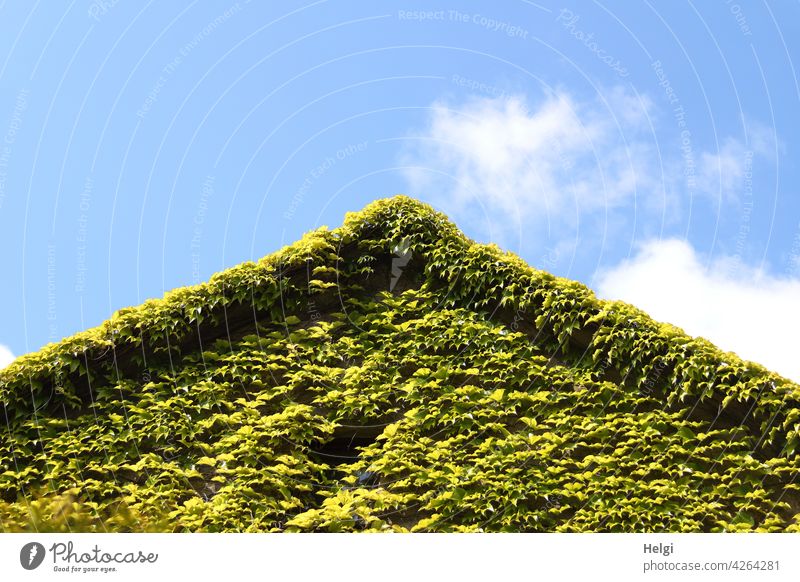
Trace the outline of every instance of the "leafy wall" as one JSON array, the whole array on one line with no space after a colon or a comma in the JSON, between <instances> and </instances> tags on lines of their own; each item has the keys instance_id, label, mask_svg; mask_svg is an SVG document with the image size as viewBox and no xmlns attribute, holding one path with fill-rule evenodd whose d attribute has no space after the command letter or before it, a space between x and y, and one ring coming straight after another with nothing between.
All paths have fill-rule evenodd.
<instances>
[{"instance_id":1,"label":"leafy wall","mask_svg":"<svg viewBox=\"0 0 800 582\"><path fill-rule=\"evenodd\" d=\"M514 255L468 240L442 215L409 198L400 196L373 203L334 230L320 229L269 257L219 273L209 281L118 312L105 324L21 358L0 374L0 411L7 426L0 439L0 527L6 531L700 531L793 531L800 508L797 453L800 434L798 385L647 316L626 303L599 301L585 286L533 269Z\"/></svg>"}]
</instances>

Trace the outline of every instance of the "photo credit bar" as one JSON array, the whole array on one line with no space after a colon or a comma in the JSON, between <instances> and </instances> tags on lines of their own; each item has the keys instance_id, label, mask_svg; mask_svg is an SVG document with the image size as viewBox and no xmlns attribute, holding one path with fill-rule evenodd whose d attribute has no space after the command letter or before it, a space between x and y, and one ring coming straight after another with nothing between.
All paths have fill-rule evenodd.
<instances>
[{"instance_id":1,"label":"photo credit bar","mask_svg":"<svg viewBox=\"0 0 800 582\"><path fill-rule=\"evenodd\" d=\"M0 556L5 580L85 579L130 580L192 579L203 580L252 576L268 580L302 580L351 581L357 572L387 580L535 580L550 578L636 580L651 578L658 579L724 580L745 577L756 580L797 580L800 576L796 549L798 534L410 534L381 535L325 534L15 534L0 535Z\"/></svg>"}]
</instances>

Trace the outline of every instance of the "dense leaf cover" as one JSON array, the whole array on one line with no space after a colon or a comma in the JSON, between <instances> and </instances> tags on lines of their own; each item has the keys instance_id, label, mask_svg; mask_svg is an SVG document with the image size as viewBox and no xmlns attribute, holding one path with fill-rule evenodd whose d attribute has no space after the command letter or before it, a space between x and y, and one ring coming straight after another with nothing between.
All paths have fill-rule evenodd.
<instances>
[{"instance_id":1,"label":"dense leaf cover","mask_svg":"<svg viewBox=\"0 0 800 582\"><path fill-rule=\"evenodd\" d=\"M533 269L515 256L465 238L445 217L411 198L400 196L373 203L336 230L320 229L271 256L220 273L207 282L119 312L103 325L21 358L0 374L0 413L6 428L0 435L0 529L10 531L793 531L800 511L798 385L651 318L625 303L600 301L585 286ZM341 448L356 452L342 459Z\"/></svg>"}]
</instances>

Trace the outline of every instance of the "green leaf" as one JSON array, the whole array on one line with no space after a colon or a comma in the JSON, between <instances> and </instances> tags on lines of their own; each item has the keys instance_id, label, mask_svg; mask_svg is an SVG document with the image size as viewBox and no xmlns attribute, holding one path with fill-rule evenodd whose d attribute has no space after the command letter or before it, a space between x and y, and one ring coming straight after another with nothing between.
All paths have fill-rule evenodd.
<instances>
[{"instance_id":1,"label":"green leaf","mask_svg":"<svg viewBox=\"0 0 800 582\"><path fill-rule=\"evenodd\" d=\"M462 488L455 488L451 493L450 497L455 501L458 502L462 501L466 494L466 491Z\"/></svg>"},{"instance_id":2,"label":"green leaf","mask_svg":"<svg viewBox=\"0 0 800 582\"><path fill-rule=\"evenodd\" d=\"M741 524L746 524L752 527L755 523L754 517L745 512L739 512L736 516L731 523L736 525Z\"/></svg>"},{"instance_id":3,"label":"green leaf","mask_svg":"<svg viewBox=\"0 0 800 582\"><path fill-rule=\"evenodd\" d=\"M503 389L497 389L488 397L491 399L498 402L502 400L506 391Z\"/></svg>"}]
</instances>

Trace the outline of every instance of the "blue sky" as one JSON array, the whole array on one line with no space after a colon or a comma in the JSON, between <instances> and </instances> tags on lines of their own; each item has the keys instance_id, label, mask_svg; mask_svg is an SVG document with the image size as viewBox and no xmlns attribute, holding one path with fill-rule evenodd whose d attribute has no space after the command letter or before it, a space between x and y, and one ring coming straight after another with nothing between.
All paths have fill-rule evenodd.
<instances>
[{"instance_id":1,"label":"blue sky","mask_svg":"<svg viewBox=\"0 0 800 582\"><path fill-rule=\"evenodd\" d=\"M0 363L103 321L115 310L208 278L216 271L268 254L321 224L340 225L345 212L397 193L408 193L448 213L469 236L515 251L533 265L588 284L604 297L622 298L727 348L800 380L791 331L800 327L800 171L798 167L800 86L800 4L741 2L391 2L171 3L78 0L62 3L0 2L0 237L3 279L0 288Z\"/></svg>"}]
</instances>

